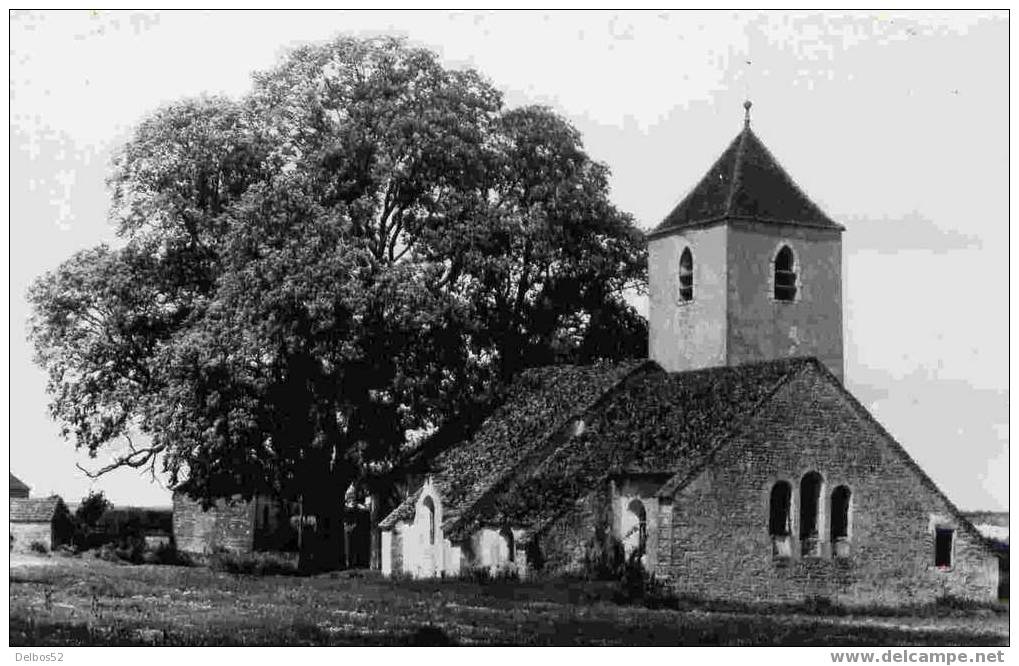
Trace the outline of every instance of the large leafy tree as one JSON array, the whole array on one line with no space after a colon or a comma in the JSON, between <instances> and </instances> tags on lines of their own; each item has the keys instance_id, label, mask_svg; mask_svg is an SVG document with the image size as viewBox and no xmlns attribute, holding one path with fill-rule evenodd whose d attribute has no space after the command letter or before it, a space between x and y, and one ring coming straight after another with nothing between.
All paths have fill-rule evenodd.
<instances>
[{"instance_id":1,"label":"large leafy tree","mask_svg":"<svg viewBox=\"0 0 1019 666\"><path fill-rule=\"evenodd\" d=\"M406 433L440 425L528 365L644 354L645 326L622 295L645 284L645 251L642 234L608 200L607 169L586 156L577 130L546 108L503 109L499 93L475 72L443 69L433 53L393 40L341 40L296 50L270 71L255 75L254 89L243 101L205 98L176 102L144 121L119 155L110 182L119 245L80 252L34 283L29 295L34 309L30 330L39 363L48 371L51 413L69 439L92 453L125 442L121 457L98 473L120 466L163 466L176 487L202 500L264 492L302 499L306 511L318 517L316 531L303 539L305 562L338 563L344 490L354 481L391 463L406 442Z\"/></svg>"}]
</instances>

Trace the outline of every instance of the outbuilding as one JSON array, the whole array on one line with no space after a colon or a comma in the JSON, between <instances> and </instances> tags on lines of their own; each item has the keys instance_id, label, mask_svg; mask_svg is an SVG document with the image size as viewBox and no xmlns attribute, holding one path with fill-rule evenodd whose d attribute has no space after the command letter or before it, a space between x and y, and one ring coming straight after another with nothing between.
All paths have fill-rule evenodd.
<instances>
[{"instance_id":1,"label":"outbuilding","mask_svg":"<svg viewBox=\"0 0 1019 666\"><path fill-rule=\"evenodd\" d=\"M11 497L9 501L10 517L10 550L21 552L28 552L41 546L49 551L69 541L71 534L71 526L70 514L63 500L57 495L44 498ZM33 544L40 545L33 548Z\"/></svg>"}]
</instances>

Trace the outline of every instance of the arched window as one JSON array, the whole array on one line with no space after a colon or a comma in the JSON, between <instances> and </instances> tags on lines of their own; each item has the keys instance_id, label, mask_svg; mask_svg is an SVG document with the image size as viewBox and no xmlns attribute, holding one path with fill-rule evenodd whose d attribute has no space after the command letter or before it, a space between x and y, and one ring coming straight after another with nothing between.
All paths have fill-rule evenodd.
<instances>
[{"instance_id":1,"label":"arched window","mask_svg":"<svg viewBox=\"0 0 1019 666\"><path fill-rule=\"evenodd\" d=\"M515 544L512 532L508 527L501 529L500 534L504 541L507 551L507 561L511 563L515 561Z\"/></svg>"},{"instance_id":2,"label":"arched window","mask_svg":"<svg viewBox=\"0 0 1019 666\"><path fill-rule=\"evenodd\" d=\"M848 547L851 491L845 486L838 486L833 492L831 498L831 529L830 533L833 546L833 554L838 557L849 556Z\"/></svg>"},{"instance_id":3,"label":"arched window","mask_svg":"<svg viewBox=\"0 0 1019 666\"><path fill-rule=\"evenodd\" d=\"M809 472L802 478L800 493L800 535L801 551L803 555L818 555L820 545L818 537L819 515L821 491L823 481L821 475L816 472Z\"/></svg>"},{"instance_id":4,"label":"arched window","mask_svg":"<svg viewBox=\"0 0 1019 666\"><path fill-rule=\"evenodd\" d=\"M769 504L769 531L772 541L772 555L777 558L788 558L792 556L791 532L791 503L792 489L790 484L785 481L778 481L772 488Z\"/></svg>"},{"instance_id":5,"label":"arched window","mask_svg":"<svg viewBox=\"0 0 1019 666\"><path fill-rule=\"evenodd\" d=\"M772 488L770 499L769 532L772 536L785 537L791 535L791 485L785 481L779 481Z\"/></svg>"},{"instance_id":6,"label":"arched window","mask_svg":"<svg viewBox=\"0 0 1019 666\"><path fill-rule=\"evenodd\" d=\"M642 556L646 550L647 540L647 519L646 510L642 502L637 499L633 499L628 506L628 510L632 515L634 525L629 532L627 541L634 544L633 550L638 551Z\"/></svg>"},{"instance_id":7,"label":"arched window","mask_svg":"<svg viewBox=\"0 0 1019 666\"><path fill-rule=\"evenodd\" d=\"M436 528L435 506L431 497L426 497L423 502L423 505L426 510L426 518L428 522L429 544L435 545Z\"/></svg>"},{"instance_id":8,"label":"arched window","mask_svg":"<svg viewBox=\"0 0 1019 666\"><path fill-rule=\"evenodd\" d=\"M797 293L797 276L795 270L795 262L793 252L787 245L783 245L776 255L774 265L774 299L784 301L794 301Z\"/></svg>"},{"instance_id":9,"label":"arched window","mask_svg":"<svg viewBox=\"0 0 1019 666\"><path fill-rule=\"evenodd\" d=\"M679 265L679 295L681 301L693 301L693 259L691 250L687 246L681 254Z\"/></svg>"}]
</instances>

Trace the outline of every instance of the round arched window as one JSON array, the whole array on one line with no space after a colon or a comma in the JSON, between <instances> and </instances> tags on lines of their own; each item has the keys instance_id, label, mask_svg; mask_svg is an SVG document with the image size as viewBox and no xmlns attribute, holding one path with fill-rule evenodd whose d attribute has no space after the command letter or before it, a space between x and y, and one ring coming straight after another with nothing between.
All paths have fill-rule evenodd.
<instances>
[{"instance_id":1,"label":"round arched window","mask_svg":"<svg viewBox=\"0 0 1019 666\"><path fill-rule=\"evenodd\" d=\"M691 250L687 246L681 254L679 265L679 297L681 301L689 302L693 300L693 259Z\"/></svg>"},{"instance_id":2,"label":"round arched window","mask_svg":"<svg viewBox=\"0 0 1019 666\"><path fill-rule=\"evenodd\" d=\"M426 515L425 517L428 523L429 544L434 544L436 536L436 528L435 505L431 497L426 497L423 502L423 505L426 511Z\"/></svg>"},{"instance_id":3,"label":"round arched window","mask_svg":"<svg viewBox=\"0 0 1019 666\"><path fill-rule=\"evenodd\" d=\"M774 263L774 299L782 301L794 301L797 293L797 277L795 267L795 259L792 251L789 246L783 245L776 255Z\"/></svg>"}]
</instances>

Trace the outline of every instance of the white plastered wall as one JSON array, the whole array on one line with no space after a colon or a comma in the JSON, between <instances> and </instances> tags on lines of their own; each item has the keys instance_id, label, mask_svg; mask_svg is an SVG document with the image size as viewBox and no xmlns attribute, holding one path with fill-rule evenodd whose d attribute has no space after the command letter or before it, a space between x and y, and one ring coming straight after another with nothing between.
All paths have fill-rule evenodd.
<instances>
[{"instance_id":1,"label":"white plastered wall","mask_svg":"<svg viewBox=\"0 0 1019 666\"><path fill-rule=\"evenodd\" d=\"M414 516L411 521L397 524L394 529L399 530L401 539L403 570L415 577L434 577L442 575L456 575L460 568L460 548L453 545L444 535L441 527L444 519L442 497L429 478L425 483L415 506ZM430 522L433 518L425 500L430 500L434 508L434 540L432 539ZM388 548L383 534L383 553L392 550L392 539L390 535ZM390 555L390 571L393 569ZM385 560L383 566L385 571Z\"/></svg>"}]
</instances>

